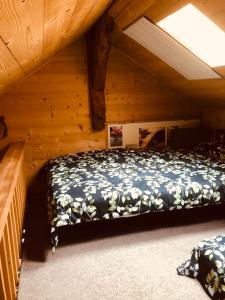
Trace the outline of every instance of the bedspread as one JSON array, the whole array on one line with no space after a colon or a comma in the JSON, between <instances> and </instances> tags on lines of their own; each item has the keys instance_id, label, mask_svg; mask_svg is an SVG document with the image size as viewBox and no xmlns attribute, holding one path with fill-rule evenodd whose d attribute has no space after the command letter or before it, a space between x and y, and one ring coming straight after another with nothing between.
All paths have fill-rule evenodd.
<instances>
[{"instance_id":1,"label":"bedspread","mask_svg":"<svg viewBox=\"0 0 225 300\"><path fill-rule=\"evenodd\" d=\"M47 173L49 182L49 194L48 198L51 227L51 242L54 250L58 242L57 227L95 220L125 217L145 213L196 207L210 205L216 205L225 201L225 164L211 159L194 152L183 152L168 150L155 151L151 150L118 150L105 150L67 155L48 161Z\"/></svg>"}]
</instances>

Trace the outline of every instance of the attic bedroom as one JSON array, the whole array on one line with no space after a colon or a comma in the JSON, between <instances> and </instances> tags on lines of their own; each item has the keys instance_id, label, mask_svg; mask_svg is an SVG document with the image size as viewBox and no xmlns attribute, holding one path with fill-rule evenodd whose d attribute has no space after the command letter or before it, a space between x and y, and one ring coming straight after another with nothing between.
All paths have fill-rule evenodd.
<instances>
[{"instance_id":1,"label":"attic bedroom","mask_svg":"<svg viewBox=\"0 0 225 300\"><path fill-rule=\"evenodd\" d=\"M0 255L0 300L77 299L81 300L132 299L148 300L174 299L225 299L225 87L225 5L221 0L68 0L2 0L0 6Z\"/></svg>"}]
</instances>

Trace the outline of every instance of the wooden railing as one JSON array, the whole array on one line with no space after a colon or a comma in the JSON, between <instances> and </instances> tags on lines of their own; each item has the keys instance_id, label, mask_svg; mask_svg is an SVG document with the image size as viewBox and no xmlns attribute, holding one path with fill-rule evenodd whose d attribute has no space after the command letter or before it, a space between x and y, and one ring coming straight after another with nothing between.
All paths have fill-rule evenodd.
<instances>
[{"instance_id":1,"label":"wooden railing","mask_svg":"<svg viewBox=\"0 0 225 300\"><path fill-rule=\"evenodd\" d=\"M21 261L20 257L21 253L21 243L23 220L25 207L26 191L26 180L24 166L24 143L20 142L10 145L0 164L0 300L13 300L17 298L18 272L20 268Z\"/></svg>"}]
</instances>

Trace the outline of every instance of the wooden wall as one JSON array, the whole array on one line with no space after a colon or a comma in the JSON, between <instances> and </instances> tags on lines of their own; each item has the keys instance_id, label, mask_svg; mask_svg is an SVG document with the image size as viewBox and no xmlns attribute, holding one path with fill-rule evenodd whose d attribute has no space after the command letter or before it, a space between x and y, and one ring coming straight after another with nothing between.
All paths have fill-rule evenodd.
<instances>
[{"instance_id":1,"label":"wooden wall","mask_svg":"<svg viewBox=\"0 0 225 300\"><path fill-rule=\"evenodd\" d=\"M13 87L10 92L0 98L0 114L5 117L8 127L9 137L0 141L0 147L12 141L25 140L27 144L27 159L30 178L34 176L47 159L66 153L95 149L106 148L106 130L101 132L92 132L90 124L87 78L85 39L82 39L52 58L48 64L21 83ZM111 52L106 83L106 100L107 122L135 121L177 119L185 117L195 117L199 115L199 111L196 105L192 106L187 99L183 99L176 93L162 87L159 82L121 53L114 47Z\"/></svg>"},{"instance_id":2,"label":"wooden wall","mask_svg":"<svg viewBox=\"0 0 225 300\"><path fill-rule=\"evenodd\" d=\"M221 108L216 107L212 108L205 108L203 111L203 120L204 124L210 126L211 128L218 129L225 129L225 108L223 107Z\"/></svg>"}]
</instances>

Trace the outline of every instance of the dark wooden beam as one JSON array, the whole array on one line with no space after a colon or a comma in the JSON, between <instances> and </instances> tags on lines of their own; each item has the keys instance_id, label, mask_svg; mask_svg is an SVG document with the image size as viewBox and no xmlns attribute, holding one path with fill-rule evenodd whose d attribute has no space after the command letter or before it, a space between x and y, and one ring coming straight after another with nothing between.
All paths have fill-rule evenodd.
<instances>
[{"instance_id":1,"label":"dark wooden beam","mask_svg":"<svg viewBox=\"0 0 225 300\"><path fill-rule=\"evenodd\" d=\"M92 128L95 130L103 130L105 127L105 123L106 119L105 114L105 97L104 93L108 59L111 47L112 34L113 30L113 18L108 15L104 15L97 22L90 30L87 35L87 54L88 70L89 90L90 106L92 121Z\"/></svg>"},{"instance_id":2,"label":"dark wooden beam","mask_svg":"<svg viewBox=\"0 0 225 300\"><path fill-rule=\"evenodd\" d=\"M7 137L7 130L8 132L7 127L5 120L3 116L0 116L0 139L4 139L3 138Z\"/></svg>"}]
</instances>

